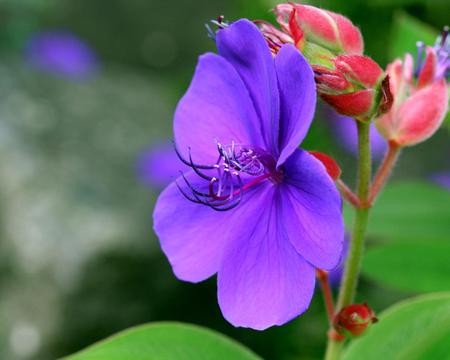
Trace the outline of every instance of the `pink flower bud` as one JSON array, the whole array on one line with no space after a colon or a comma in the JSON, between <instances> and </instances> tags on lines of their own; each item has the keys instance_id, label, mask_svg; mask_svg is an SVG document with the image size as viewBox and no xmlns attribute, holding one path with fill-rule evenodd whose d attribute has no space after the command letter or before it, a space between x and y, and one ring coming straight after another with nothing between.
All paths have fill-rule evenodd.
<instances>
[{"instance_id":1,"label":"pink flower bud","mask_svg":"<svg viewBox=\"0 0 450 360\"><path fill-rule=\"evenodd\" d=\"M440 45L425 48L426 57L422 63L423 44L418 43L419 51L418 61L414 70L412 55L407 54L403 62L398 59L386 67L390 78L390 89L394 97L393 105L390 111L377 120L376 125L382 135L389 141L399 146L410 146L420 143L432 136L440 126L448 109L448 88L445 76L449 67L449 50L448 31L441 36Z\"/></svg>"},{"instance_id":2,"label":"pink flower bud","mask_svg":"<svg viewBox=\"0 0 450 360\"><path fill-rule=\"evenodd\" d=\"M362 54L364 45L362 37L358 28L352 24L350 20L341 15L311 6L291 3L287 4L279 4L274 10L278 22L285 31L292 36L301 51L308 42L322 47L330 51L334 54Z\"/></svg>"},{"instance_id":3,"label":"pink flower bud","mask_svg":"<svg viewBox=\"0 0 450 360\"><path fill-rule=\"evenodd\" d=\"M335 328L341 333L345 330L351 333L352 335L357 336L361 335L372 323L376 323L378 320L375 315L372 309L365 303L363 304L353 304L343 308L336 316L334 322Z\"/></svg>"},{"instance_id":4,"label":"pink flower bud","mask_svg":"<svg viewBox=\"0 0 450 360\"><path fill-rule=\"evenodd\" d=\"M390 105L390 93L385 81L386 77L383 71L378 64L368 57L360 55L340 55L333 59L333 63L334 71L322 66L312 66L315 72L318 92L325 101L336 109L341 114L358 118L360 120L366 120L371 118L375 114L386 111Z\"/></svg>"}]
</instances>

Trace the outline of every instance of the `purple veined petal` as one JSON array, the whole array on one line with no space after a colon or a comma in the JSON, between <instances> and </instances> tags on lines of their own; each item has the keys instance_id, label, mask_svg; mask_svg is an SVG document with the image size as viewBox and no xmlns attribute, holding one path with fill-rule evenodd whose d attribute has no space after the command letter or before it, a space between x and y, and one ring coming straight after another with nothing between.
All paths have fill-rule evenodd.
<instances>
[{"instance_id":1,"label":"purple veined petal","mask_svg":"<svg viewBox=\"0 0 450 360\"><path fill-rule=\"evenodd\" d=\"M234 68L226 59L214 54L207 54L200 57L192 82L184 97L180 101L175 112L174 123L175 140L178 148L185 158L189 159L189 148L191 149L193 162L208 165L215 163L218 156L216 140L225 145L231 144L232 141L247 145L264 146L260 129L259 122L247 89Z\"/></svg>"},{"instance_id":2,"label":"purple veined petal","mask_svg":"<svg viewBox=\"0 0 450 360\"><path fill-rule=\"evenodd\" d=\"M355 156L357 156L357 145L358 147L357 130L355 120L351 118L337 113L331 108L327 106L324 113L327 118L337 141L345 150ZM387 149L387 142L378 131L373 123L370 126L370 139L373 159L378 160L382 158Z\"/></svg>"},{"instance_id":3,"label":"purple veined petal","mask_svg":"<svg viewBox=\"0 0 450 360\"><path fill-rule=\"evenodd\" d=\"M189 168L182 163L176 154L173 142L168 141L155 144L149 147L140 153L136 161L136 171L138 179L145 185L150 187L159 189L164 187L180 176L180 171L184 172Z\"/></svg>"},{"instance_id":4,"label":"purple veined petal","mask_svg":"<svg viewBox=\"0 0 450 360\"><path fill-rule=\"evenodd\" d=\"M343 248L342 253L341 259L337 267L330 271L328 274L329 281L332 288L338 288L341 282L343 274L345 262L347 258L349 250L349 234L346 233L344 240Z\"/></svg>"},{"instance_id":5,"label":"purple veined petal","mask_svg":"<svg viewBox=\"0 0 450 360\"><path fill-rule=\"evenodd\" d=\"M450 190L450 172L441 172L443 173L438 173L431 176L432 181L442 187L448 190Z\"/></svg>"},{"instance_id":6,"label":"purple veined petal","mask_svg":"<svg viewBox=\"0 0 450 360\"><path fill-rule=\"evenodd\" d=\"M238 236L237 241L229 242L224 254L224 258L218 273L218 299L224 317L234 326L245 327L262 330L275 325L282 325L305 311L308 307L314 291L315 277L315 269L299 255L287 238L286 232L281 221L280 210L282 198L278 188L269 183L256 190L251 200L247 205L245 210L235 214L231 225Z\"/></svg>"},{"instance_id":7,"label":"purple veined petal","mask_svg":"<svg viewBox=\"0 0 450 360\"><path fill-rule=\"evenodd\" d=\"M219 31L216 38L218 51L220 55L227 59L234 67L237 71L248 89L257 114L260 120L260 133L264 139L265 145L264 149L270 152L274 157L278 157L279 153L278 144L279 122L279 98L277 81L273 57L266 42L258 28L253 23L246 19L242 19L232 24L227 28Z\"/></svg>"},{"instance_id":8,"label":"purple veined petal","mask_svg":"<svg viewBox=\"0 0 450 360\"><path fill-rule=\"evenodd\" d=\"M75 80L86 79L92 76L98 71L99 63L97 56L94 52L84 41L68 31L43 31L34 33L27 42L25 48L25 57L28 63L33 67L39 70L49 72L67 78Z\"/></svg>"},{"instance_id":9,"label":"purple veined petal","mask_svg":"<svg viewBox=\"0 0 450 360\"><path fill-rule=\"evenodd\" d=\"M316 105L316 86L313 71L306 60L295 47L289 44L282 47L275 59L275 63L278 80L280 96L280 156L278 160L277 166L280 166L298 147L305 137L313 119Z\"/></svg>"},{"instance_id":10,"label":"purple veined petal","mask_svg":"<svg viewBox=\"0 0 450 360\"><path fill-rule=\"evenodd\" d=\"M339 192L321 162L304 150L298 149L287 160L284 165L286 179L280 187L283 194L283 201L280 207L280 216L283 220L284 228L291 243L302 256L315 267L324 270L332 270L338 265L341 255L344 238L344 227L342 213L342 202Z\"/></svg>"},{"instance_id":11,"label":"purple veined petal","mask_svg":"<svg viewBox=\"0 0 450 360\"><path fill-rule=\"evenodd\" d=\"M228 241L227 233L230 229L231 219L236 209L224 212L220 212L213 210L209 207L188 201L182 194L175 182L167 187L158 198L153 215L154 229L159 238L162 249L172 266L175 275L181 280L193 282L200 282L215 274L219 268L223 253L223 249ZM191 171L184 175L197 188L201 187L198 176ZM187 192L187 187L183 179L179 178L176 182Z\"/></svg>"}]
</instances>

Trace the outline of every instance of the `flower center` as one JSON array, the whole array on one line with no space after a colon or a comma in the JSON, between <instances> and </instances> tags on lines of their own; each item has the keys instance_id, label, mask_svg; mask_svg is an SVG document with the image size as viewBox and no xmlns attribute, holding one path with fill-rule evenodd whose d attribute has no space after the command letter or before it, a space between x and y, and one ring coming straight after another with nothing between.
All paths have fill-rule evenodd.
<instances>
[{"instance_id":1,"label":"flower center","mask_svg":"<svg viewBox=\"0 0 450 360\"><path fill-rule=\"evenodd\" d=\"M245 191L258 184L266 180L278 183L282 180L282 172L276 169L276 162L272 155L260 149L245 145L238 144L233 141L230 145L223 145L217 141L218 159L215 164L209 165L202 165L194 163L189 149L189 160L185 159L175 147L175 151L182 162L193 169L196 174L205 181L205 185L201 188L195 188L183 174L182 176L190 192L190 195L177 183L178 188L187 199L193 202L206 205L217 211L224 211L229 210L237 206L240 202Z\"/></svg>"}]
</instances>

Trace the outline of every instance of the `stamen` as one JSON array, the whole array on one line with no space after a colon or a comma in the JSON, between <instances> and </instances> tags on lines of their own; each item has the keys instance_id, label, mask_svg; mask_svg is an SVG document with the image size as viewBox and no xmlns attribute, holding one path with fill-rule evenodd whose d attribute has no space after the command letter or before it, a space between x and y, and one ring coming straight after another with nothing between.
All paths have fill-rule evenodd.
<instances>
[{"instance_id":1,"label":"stamen","mask_svg":"<svg viewBox=\"0 0 450 360\"><path fill-rule=\"evenodd\" d=\"M175 150L177 155L183 163L190 167L200 178L207 181L204 192L193 186L183 174L181 174L189 193L177 183L176 184L185 198L195 203L206 205L214 210L221 211L229 210L237 206L240 202L245 191L258 184L266 180L272 180L276 182L280 180L282 176L280 172L276 170L275 160L268 154L261 150L256 150L247 146L243 146L232 141L230 145L223 146L218 140L216 145L219 156L215 164L211 165L200 165L195 163L193 159L191 149L188 149L189 155L189 160L185 159L175 145ZM254 177L254 178L244 184L241 174ZM215 177L199 170L216 171Z\"/></svg>"},{"instance_id":2,"label":"stamen","mask_svg":"<svg viewBox=\"0 0 450 360\"><path fill-rule=\"evenodd\" d=\"M416 69L415 67L414 76L417 77L418 77L422 69L423 65L423 56L425 45L422 41L418 41L416 44L417 48Z\"/></svg>"},{"instance_id":3,"label":"stamen","mask_svg":"<svg viewBox=\"0 0 450 360\"><path fill-rule=\"evenodd\" d=\"M441 39L440 43L441 43L440 45L443 49L446 45L446 44L449 32L449 28L448 26L444 26L443 30L440 37Z\"/></svg>"},{"instance_id":4,"label":"stamen","mask_svg":"<svg viewBox=\"0 0 450 360\"><path fill-rule=\"evenodd\" d=\"M223 15L221 15L215 20L210 20L210 22L218 28L215 30L207 23L205 23L205 27L207 32L207 36L213 40L214 41L216 40L216 36L217 32L221 29L227 28L230 24L223 19L225 19Z\"/></svg>"}]
</instances>

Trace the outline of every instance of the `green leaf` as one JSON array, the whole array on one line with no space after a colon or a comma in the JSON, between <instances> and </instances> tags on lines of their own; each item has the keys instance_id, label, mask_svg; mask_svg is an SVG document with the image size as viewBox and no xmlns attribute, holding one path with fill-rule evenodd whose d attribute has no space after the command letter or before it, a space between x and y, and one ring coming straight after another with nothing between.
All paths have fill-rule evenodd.
<instances>
[{"instance_id":1,"label":"green leaf","mask_svg":"<svg viewBox=\"0 0 450 360\"><path fill-rule=\"evenodd\" d=\"M226 360L230 359L243 360L260 360L260 358L238 343L214 331L197 326L187 324L166 322L168 323L156 323L139 326L124 331L93 345L82 351L66 358L66 360L181 360Z\"/></svg>"},{"instance_id":2,"label":"green leaf","mask_svg":"<svg viewBox=\"0 0 450 360\"><path fill-rule=\"evenodd\" d=\"M390 44L390 58L394 59L398 57L403 58L406 53L416 54L417 49L416 42L421 41L428 45L433 45L438 35L438 31L430 26L403 12L398 12L394 15L393 26L392 40Z\"/></svg>"},{"instance_id":3,"label":"green leaf","mask_svg":"<svg viewBox=\"0 0 450 360\"><path fill-rule=\"evenodd\" d=\"M402 290L417 292L433 292L449 290L449 285L450 263L449 259L450 249L450 242L436 243L430 242L429 244L423 243L397 243L380 246L370 249L365 255L363 262L363 271L365 275L372 279L390 287Z\"/></svg>"},{"instance_id":4,"label":"green leaf","mask_svg":"<svg viewBox=\"0 0 450 360\"><path fill-rule=\"evenodd\" d=\"M344 360L424 360L446 360L450 359L448 348L450 336L450 292L445 293L436 293L422 296L399 303L390 308L381 314L379 323L373 325L366 334L352 342L344 355Z\"/></svg>"},{"instance_id":5,"label":"green leaf","mask_svg":"<svg viewBox=\"0 0 450 360\"><path fill-rule=\"evenodd\" d=\"M388 242L423 242L427 243L438 242L448 242L450 231L450 192L430 183L408 183L390 184L381 194L371 211L368 229L369 236ZM353 211L347 206L345 215L347 226L351 225Z\"/></svg>"}]
</instances>

